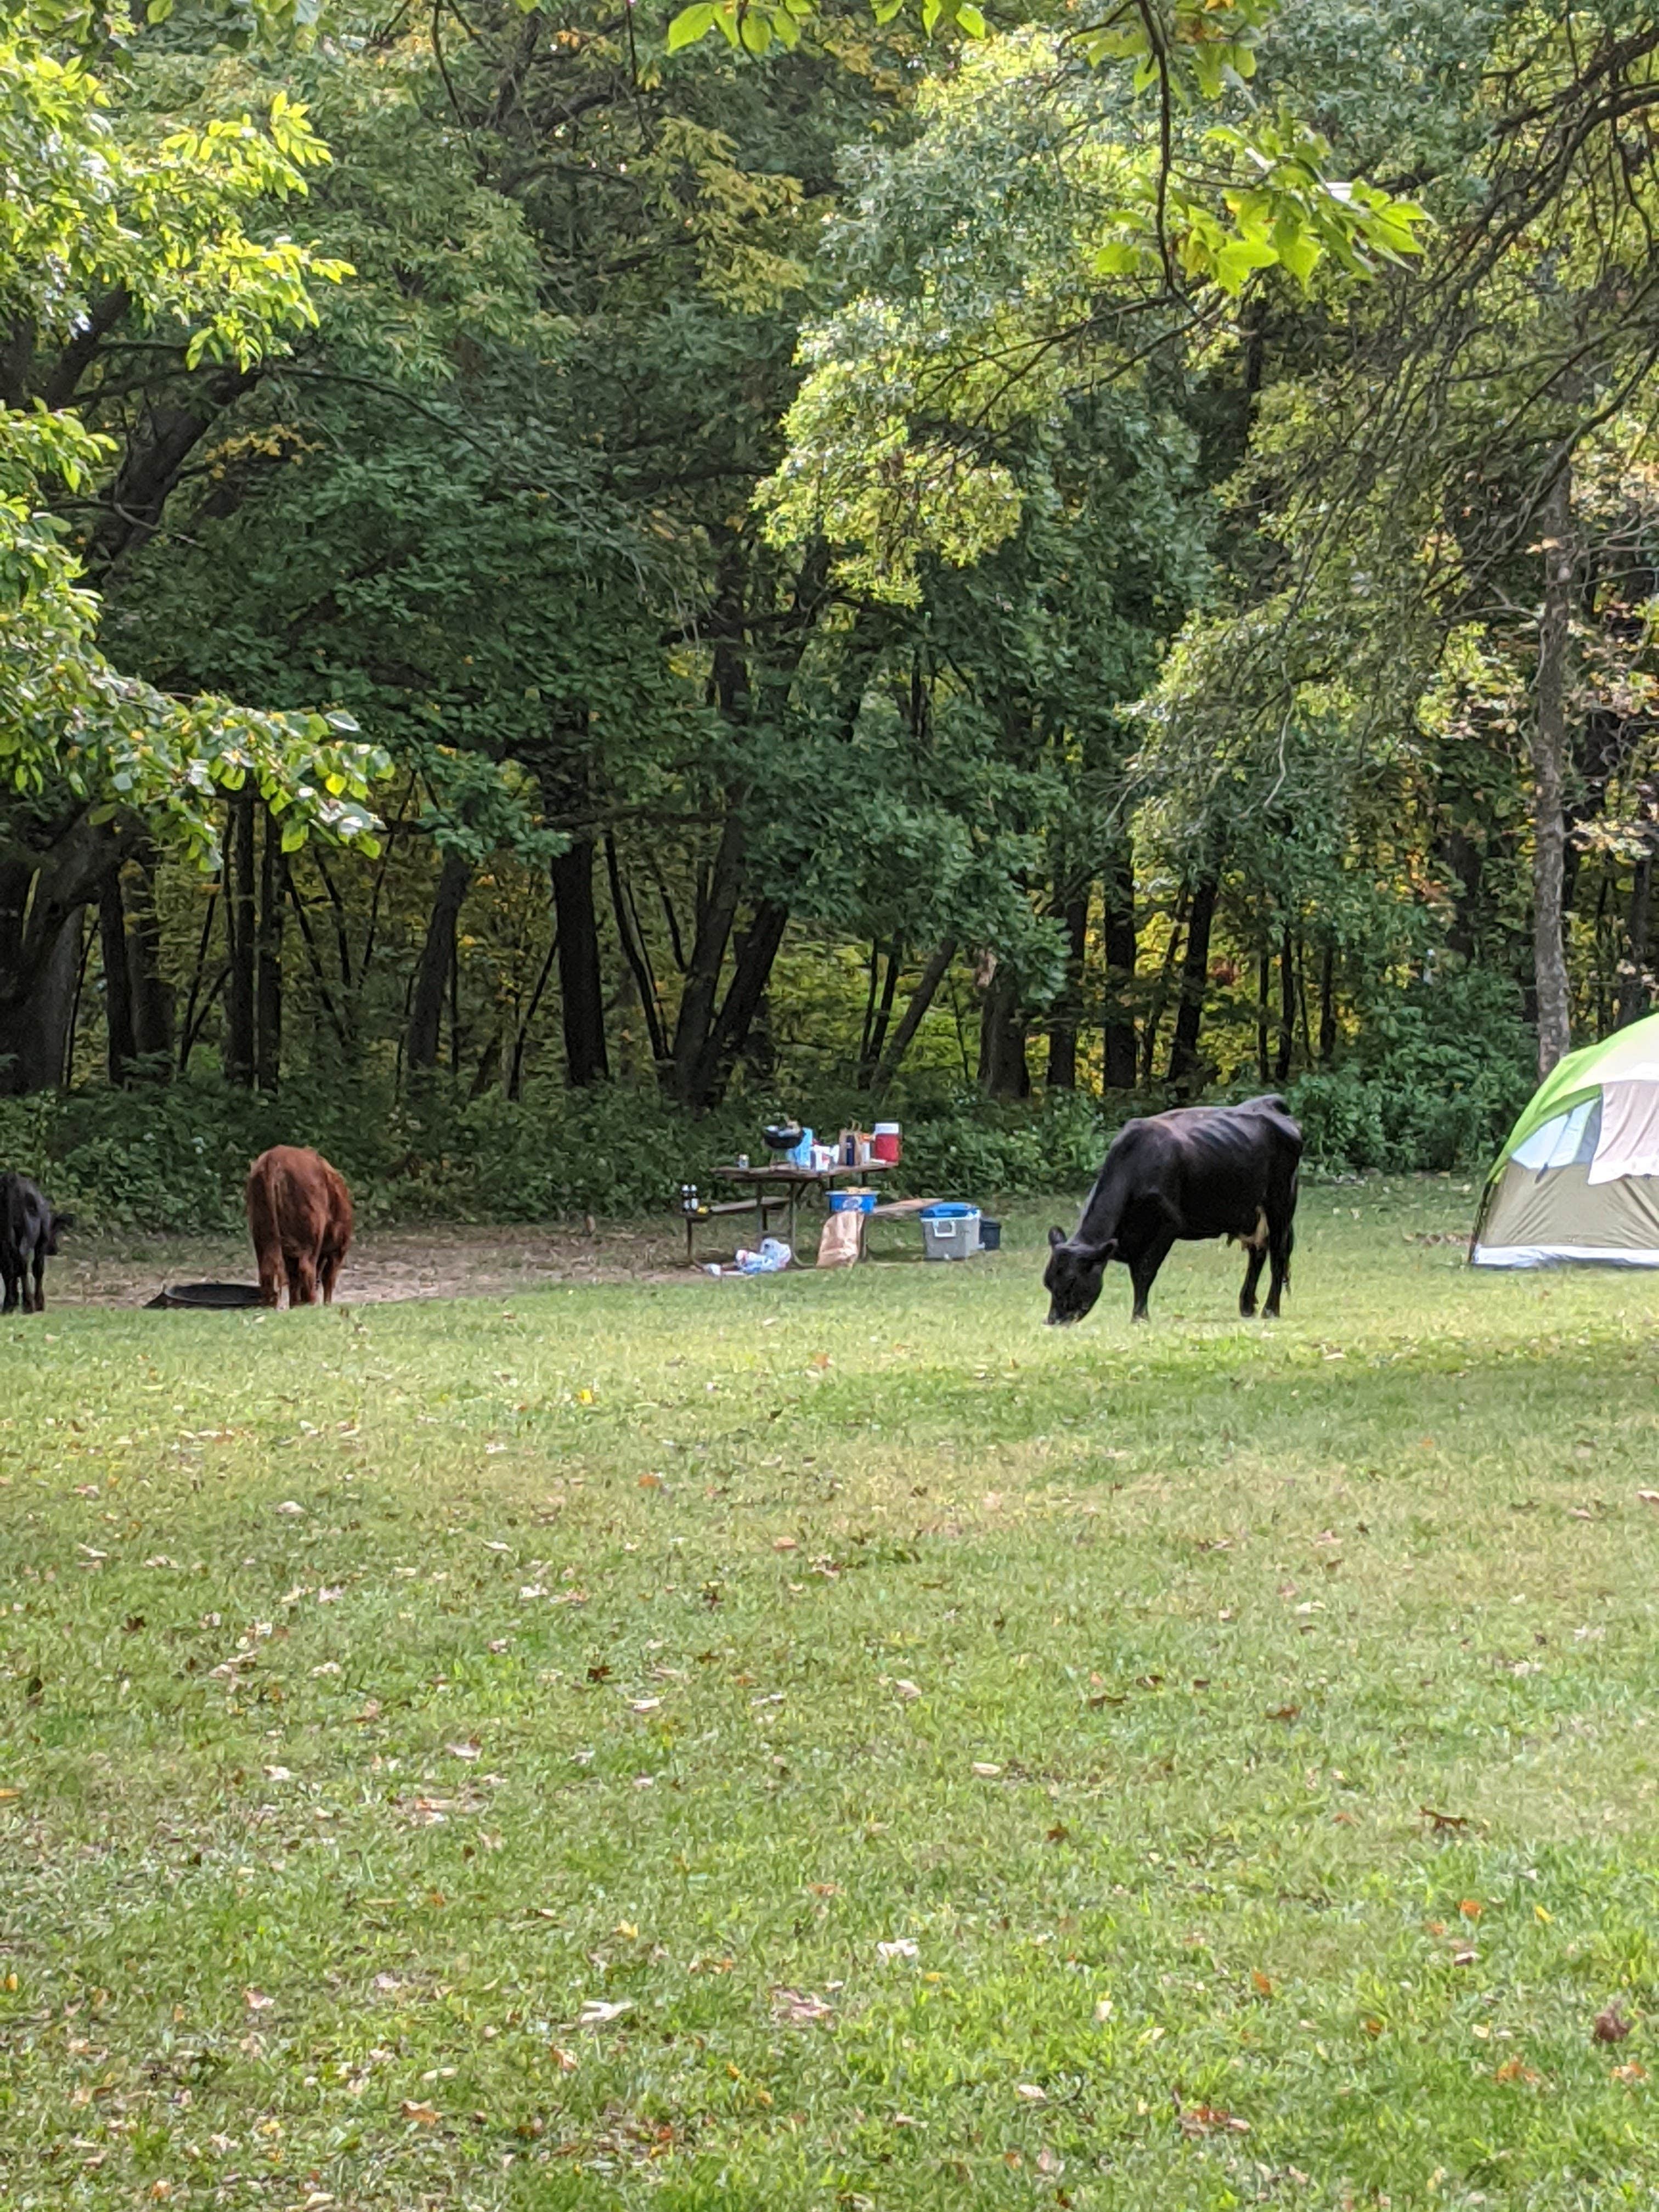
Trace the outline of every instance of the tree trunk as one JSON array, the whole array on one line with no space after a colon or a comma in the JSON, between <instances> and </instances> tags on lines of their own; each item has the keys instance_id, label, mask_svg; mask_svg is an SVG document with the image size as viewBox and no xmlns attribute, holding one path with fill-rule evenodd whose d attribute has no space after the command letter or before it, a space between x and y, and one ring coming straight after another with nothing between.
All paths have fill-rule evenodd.
<instances>
[{"instance_id":1,"label":"tree trunk","mask_svg":"<svg viewBox=\"0 0 1659 2212\"><path fill-rule=\"evenodd\" d=\"M950 967L956 952L956 939L946 938L935 947L910 998L897 1028L875 1069L869 1088L878 1096L884 1092L899 1067Z\"/></svg>"},{"instance_id":2,"label":"tree trunk","mask_svg":"<svg viewBox=\"0 0 1659 2212\"><path fill-rule=\"evenodd\" d=\"M1026 1056L1026 1026L1019 1003L1018 980L1008 963L998 959L981 993L979 1070L979 1085L988 1097L998 1100L1018 1100L1030 1097L1030 1081Z\"/></svg>"},{"instance_id":3,"label":"tree trunk","mask_svg":"<svg viewBox=\"0 0 1659 2212\"><path fill-rule=\"evenodd\" d=\"M880 1062L884 1049L896 998L897 984L904 957L904 942L896 934L890 945L885 974L879 1004L876 1008L859 1075L860 1088L867 1088L872 1072Z\"/></svg>"},{"instance_id":4,"label":"tree trunk","mask_svg":"<svg viewBox=\"0 0 1659 2212\"><path fill-rule=\"evenodd\" d=\"M1271 955L1265 944L1259 949L1258 958L1256 1029L1256 1051L1258 1079L1264 1090L1269 1081L1269 1009L1272 978Z\"/></svg>"},{"instance_id":5,"label":"tree trunk","mask_svg":"<svg viewBox=\"0 0 1659 2212\"><path fill-rule=\"evenodd\" d=\"M1126 847L1108 870L1104 884L1103 947L1106 974L1107 1004L1103 1031L1103 1082L1106 1089L1127 1091L1134 1088L1137 1073L1136 1036L1133 999L1138 953L1133 855Z\"/></svg>"},{"instance_id":6,"label":"tree trunk","mask_svg":"<svg viewBox=\"0 0 1659 2212\"><path fill-rule=\"evenodd\" d=\"M170 1072L174 1027L174 998L162 969L162 932L155 901L155 854L146 843L137 851L126 876L128 925L126 947L137 1051L153 1080L166 1081Z\"/></svg>"},{"instance_id":7,"label":"tree trunk","mask_svg":"<svg viewBox=\"0 0 1659 2212\"><path fill-rule=\"evenodd\" d=\"M1320 1010L1318 1042L1318 1057L1321 1066L1328 1066L1334 1056L1338 1033L1334 987L1334 946L1328 940L1322 950L1321 966L1319 992Z\"/></svg>"},{"instance_id":8,"label":"tree trunk","mask_svg":"<svg viewBox=\"0 0 1659 2212\"><path fill-rule=\"evenodd\" d=\"M100 502L103 510L92 532L85 556L88 569L97 580L128 551L143 546L159 527L165 504L194 448L219 420L224 410L257 383L263 371L258 365L244 369L226 367L191 386L193 404L153 406L143 416L144 429L130 441L116 477Z\"/></svg>"},{"instance_id":9,"label":"tree trunk","mask_svg":"<svg viewBox=\"0 0 1659 2212\"><path fill-rule=\"evenodd\" d=\"M411 1078L426 1073L437 1066L444 1006L452 969L455 963L457 921L471 880L471 864L457 852L446 852L411 994L405 1054L406 1064Z\"/></svg>"},{"instance_id":10,"label":"tree trunk","mask_svg":"<svg viewBox=\"0 0 1659 2212\"><path fill-rule=\"evenodd\" d=\"M787 922L789 910L779 902L762 901L737 949L733 975L710 1044L710 1063L694 1071L698 1106L718 1103L731 1067L743 1051L763 996Z\"/></svg>"},{"instance_id":11,"label":"tree trunk","mask_svg":"<svg viewBox=\"0 0 1659 2212\"><path fill-rule=\"evenodd\" d=\"M1571 1025L1563 896L1565 836L1564 786L1566 754L1567 668L1574 561L1571 540L1571 467L1565 462L1544 502L1541 520L1545 574L1532 735L1534 858L1534 963L1537 995L1538 1068L1540 1078L1547 1074L1571 1048Z\"/></svg>"},{"instance_id":12,"label":"tree trunk","mask_svg":"<svg viewBox=\"0 0 1659 2212\"><path fill-rule=\"evenodd\" d=\"M1650 944L1653 856L1651 852L1643 854L1635 864L1626 919L1627 966L1622 978L1617 1022L1620 1027L1641 1018L1648 1010L1647 968Z\"/></svg>"},{"instance_id":13,"label":"tree trunk","mask_svg":"<svg viewBox=\"0 0 1659 2212\"><path fill-rule=\"evenodd\" d=\"M594 844L588 839L578 839L551 862L551 879L559 945L558 964L568 1084L574 1089L609 1079L599 943L593 891Z\"/></svg>"},{"instance_id":14,"label":"tree trunk","mask_svg":"<svg viewBox=\"0 0 1659 2212\"><path fill-rule=\"evenodd\" d=\"M1048 1088L1076 1089L1078 1046L1091 887L1086 884L1066 902L1064 916L1067 943L1067 957L1064 989L1050 1023L1047 1082Z\"/></svg>"},{"instance_id":15,"label":"tree trunk","mask_svg":"<svg viewBox=\"0 0 1659 2212\"><path fill-rule=\"evenodd\" d=\"M1293 1060L1295 1016L1294 940L1288 925L1282 933L1279 956L1280 1006L1278 1048L1274 1067L1274 1079L1282 1086L1289 1079Z\"/></svg>"},{"instance_id":16,"label":"tree trunk","mask_svg":"<svg viewBox=\"0 0 1659 2212\"><path fill-rule=\"evenodd\" d=\"M1181 1096L1187 1097L1201 1085L1198 1043L1207 988L1211 934L1219 886L1218 872L1203 877L1193 890L1178 1005L1167 1079Z\"/></svg>"},{"instance_id":17,"label":"tree trunk","mask_svg":"<svg viewBox=\"0 0 1659 2212\"><path fill-rule=\"evenodd\" d=\"M741 894L744 839L740 822L734 812L727 816L704 895L700 900L696 930L683 988L673 1048L673 1085L681 1103L694 1112L701 1109L696 1084L699 1072L708 1066L720 976Z\"/></svg>"},{"instance_id":18,"label":"tree trunk","mask_svg":"<svg viewBox=\"0 0 1659 2212\"><path fill-rule=\"evenodd\" d=\"M1170 935L1147 1012L1141 1043L1139 1079L1142 1089L1150 1088L1152 1080L1158 1035L1184 930L1189 901L1189 890L1184 884L1180 889L1170 919Z\"/></svg>"},{"instance_id":19,"label":"tree trunk","mask_svg":"<svg viewBox=\"0 0 1659 2212\"><path fill-rule=\"evenodd\" d=\"M283 1011L283 860L280 848L280 830L267 809L262 811L261 866L257 947L256 1030L256 1081L260 1091L275 1095L280 1082Z\"/></svg>"},{"instance_id":20,"label":"tree trunk","mask_svg":"<svg viewBox=\"0 0 1659 2212\"><path fill-rule=\"evenodd\" d=\"M636 983L653 1063L659 1070L667 1059L667 1046L658 991L643 934L639 929L637 913L623 884L614 837L605 836L605 853L615 923L619 942Z\"/></svg>"},{"instance_id":21,"label":"tree trunk","mask_svg":"<svg viewBox=\"0 0 1659 2212\"><path fill-rule=\"evenodd\" d=\"M225 1073L230 1083L251 1089L256 1076L256 907L254 836L255 793L249 782L229 800L229 834L226 860L228 887L227 919L229 971L226 994Z\"/></svg>"},{"instance_id":22,"label":"tree trunk","mask_svg":"<svg viewBox=\"0 0 1659 2212\"><path fill-rule=\"evenodd\" d=\"M126 941L125 918L119 871L112 871L101 888L99 902L99 933L103 975L107 1080L113 1088L125 1088L131 1079L137 1048Z\"/></svg>"}]
</instances>

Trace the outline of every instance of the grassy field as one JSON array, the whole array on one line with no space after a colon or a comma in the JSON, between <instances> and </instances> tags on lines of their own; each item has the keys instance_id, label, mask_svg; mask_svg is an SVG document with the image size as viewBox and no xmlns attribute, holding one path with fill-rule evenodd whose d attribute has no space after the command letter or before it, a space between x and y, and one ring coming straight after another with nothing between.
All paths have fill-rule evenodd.
<instances>
[{"instance_id":1,"label":"grassy field","mask_svg":"<svg viewBox=\"0 0 1659 2212\"><path fill-rule=\"evenodd\" d=\"M1179 1253L1133 1334L1124 1274L1082 1329L1045 1331L1035 1215L983 1262L251 1317L70 1310L0 1327L0 2204L21 2207L925 2207L1628 2206L1658 2194L1656 1566L1659 1553L1659 1285L1640 1278L1471 1279L1461 1262L1472 1197L1446 1182L1306 1189L1288 1318L1276 1329L1237 1320L1237 1255Z\"/></svg>"}]
</instances>

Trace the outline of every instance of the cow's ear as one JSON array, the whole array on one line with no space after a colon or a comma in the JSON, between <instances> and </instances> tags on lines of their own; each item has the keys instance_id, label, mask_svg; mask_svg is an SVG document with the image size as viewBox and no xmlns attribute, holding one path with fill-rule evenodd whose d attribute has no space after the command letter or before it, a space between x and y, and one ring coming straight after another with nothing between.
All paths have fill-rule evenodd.
<instances>
[{"instance_id":1,"label":"cow's ear","mask_svg":"<svg viewBox=\"0 0 1659 2212\"><path fill-rule=\"evenodd\" d=\"M1065 1232L1058 1227L1051 1227L1048 1232L1048 1243L1051 1249L1057 1249L1066 1242Z\"/></svg>"}]
</instances>

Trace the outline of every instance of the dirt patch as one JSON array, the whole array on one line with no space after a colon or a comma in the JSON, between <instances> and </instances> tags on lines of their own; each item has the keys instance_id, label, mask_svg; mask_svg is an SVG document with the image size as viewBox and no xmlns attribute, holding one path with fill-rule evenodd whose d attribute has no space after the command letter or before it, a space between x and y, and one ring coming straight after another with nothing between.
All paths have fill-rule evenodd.
<instances>
[{"instance_id":1,"label":"dirt patch","mask_svg":"<svg viewBox=\"0 0 1659 2212\"><path fill-rule=\"evenodd\" d=\"M700 1279L684 1266L684 1231L672 1219L659 1224L495 1228L446 1225L363 1231L355 1241L338 1286L342 1304L367 1304L413 1299L509 1296L560 1285ZM246 1237L135 1237L94 1239L71 1234L48 1274L47 1297L63 1304L141 1305L167 1284L195 1280L254 1281L258 1279Z\"/></svg>"}]
</instances>

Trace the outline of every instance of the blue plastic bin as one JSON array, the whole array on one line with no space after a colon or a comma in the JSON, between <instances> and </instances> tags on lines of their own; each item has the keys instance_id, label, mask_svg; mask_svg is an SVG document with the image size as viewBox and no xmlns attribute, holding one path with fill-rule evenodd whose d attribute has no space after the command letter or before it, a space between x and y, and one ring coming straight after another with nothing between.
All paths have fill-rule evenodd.
<instances>
[{"instance_id":1,"label":"blue plastic bin","mask_svg":"<svg viewBox=\"0 0 1659 2212\"><path fill-rule=\"evenodd\" d=\"M977 1207L957 1202L939 1202L922 1209L918 1218L923 1231L925 1257L931 1261L964 1260L978 1249L980 1212Z\"/></svg>"},{"instance_id":2,"label":"blue plastic bin","mask_svg":"<svg viewBox=\"0 0 1659 2212\"><path fill-rule=\"evenodd\" d=\"M830 1199L830 1210L836 1212L855 1212L867 1214L874 1212L879 1195L874 1189L844 1188L831 1192Z\"/></svg>"}]
</instances>

